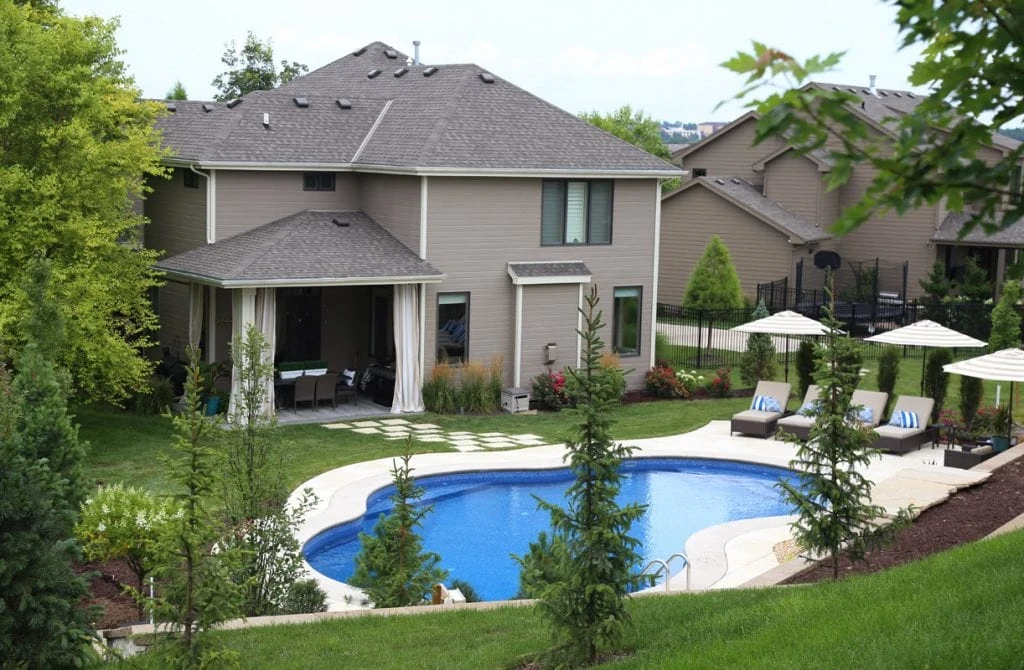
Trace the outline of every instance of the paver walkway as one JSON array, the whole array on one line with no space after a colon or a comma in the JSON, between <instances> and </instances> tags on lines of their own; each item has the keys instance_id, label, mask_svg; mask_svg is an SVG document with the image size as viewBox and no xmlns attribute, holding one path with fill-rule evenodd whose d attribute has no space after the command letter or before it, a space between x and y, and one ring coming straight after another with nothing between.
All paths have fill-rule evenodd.
<instances>
[{"instance_id":1,"label":"paver walkway","mask_svg":"<svg viewBox=\"0 0 1024 670\"><path fill-rule=\"evenodd\" d=\"M544 446L548 443L543 437L532 434L523 434L511 435L499 432L475 433L468 431L445 431L438 425L427 423L418 423L398 418L390 419L371 419L339 423L323 424L324 428L335 430L350 430L357 433L380 435L386 440L404 440L410 437L417 441L431 443L446 442L459 452L467 452L518 447Z\"/></svg>"}]
</instances>

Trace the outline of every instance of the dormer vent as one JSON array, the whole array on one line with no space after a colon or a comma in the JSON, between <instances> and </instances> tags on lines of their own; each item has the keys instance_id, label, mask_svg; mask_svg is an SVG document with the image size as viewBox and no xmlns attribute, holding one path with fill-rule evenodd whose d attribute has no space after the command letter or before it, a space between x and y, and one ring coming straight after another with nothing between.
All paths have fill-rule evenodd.
<instances>
[{"instance_id":1,"label":"dormer vent","mask_svg":"<svg viewBox=\"0 0 1024 670\"><path fill-rule=\"evenodd\" d=\"M893 94L895 97L900 98L902 97L900 93L894 91Z\"/></svg>"},{"instance_id":2,"label":"dormer vent","mask_svg":"<svg viewBox=\"0 0 1024 670\"><path fill-rule=\"evenodd\" d=\"M363 47L353 52L352 53L351 55L358 57L365 53L367 49L367 47Z\"/></svg>"},{"instance_id":3,"label":"dormer vent","mask_svg":"<svg viewBox=\"0 0 1024 670\"><path fill-rule=\"evenodd\" d=\"M398 55L397 51L393 49L386 49L384 53L387 58L392 59L397 59Z\"/></svg>"},{"instance_id":4,"label":"dormer vent","mask_svg":"<svg viewBox=\"0 0 1024 670\"><path fill-rule=\"evenodd\" d=\"M369 72L366 75L368 79L373 79L382 73L382 70L378 69L374 69Z\"/></svg>"},{"instance_id":5,"label":"dormer vent","mask_svg":"<svg viewBox=\"0 0 1024 670\"><path fill-rule=\"evenodd\" d=\"M734 184L738 185L741 183L740 179L736 178L731 178L730 181Z\"/></svg>"},{"instance_id":6,"label":"dormer vent","mask_svg":"<svg viewBox=\"0 0 1024 670\"><path fill-rule=\"evenodd\" d=\"M227 108L231 109L239 105L243 100L243 98L236 98L227 102L226 105Z\"/></svg>"},{"instance_id":7,"label":"dormer vent","mask_svg":"<svg viewBox=\"0 0 1024 670\"><path fill-rule=\"evenodd\" d=\"M402 67L394 71L393 75L396 79L401 77L409 71L407 67Z\"/></svg>"},{"instance_id":8,"label":"dormer vent","mask_svg":"<svg viewBox=\"0 0 1024 670\"><path fill-rule=\"evenodd\" d=\"M332 221L336 226L341 227L349 227L350 225L349 221L341 220L337 218L333 218Z\"/></svg>"},{"instance_id":9,"label":"dormer vent","mask_svg":"<svg viewBox=\"0 0 1024 670\"><path fill-rule=\"evenodd\" d=\"M480 79L485 83L492 84L496 81L492 73L486 72L481 72L479 75Z\"/></svg>"},{"instance_id":10,"label":"dormer vent","mask_svg":"<svg viewBox=\"0 0 1024 670\"><path fill-rule=\"evenodd\" d=\"M907 94L906 92L906 97L913 99L915 98L915 95L912 93L908 92Z\"/></svg>"},{"instance_id":11,"label":"dormer vent","mask_svg":"<svg viewBox=\"0 0 1024 670\"><path fill-rule=\"evenodd\" d=\"M212 111L215 107L213 104L209 103L205 103L202 105L204 112L208 113Z\"/></svg>"},{"instance_id":12,"label":"dormer vent","mask_svg":"<svg viewBox=\"0 0 1024 670\"><path fill-rule=\"evenodd\" d=\"M269 128L270 122L270 114L266 112L264 113L263 114L263 124L265 128Z\"/></svg>"},{"instance_id":13,"label":"dormer vent","mask_svg":"<svg viewBox=\"0 0 1024 670\"><path fill-rule=\"evenodd\" d=\"M174 103L166 103L166 108L168 111L173 113L176 112L176 104Z\"/></svg>"},{"instance_id":14,"label":"dormer vent","mask_svg":"<svg viewBox=\"0 0 1024 670\"><path fill-rule=\"evenodd\" d=\"M715 182L716 184L723 185L725 184L725 181L723 179L717 178L716 177Z\"/></svg>"},{"instance_id":15,"label":"dormer vent","mask_svg":"<svg viewBox=\"0 0 1024 670\"><path fill-rule=\"evenodd\" d=\"M423 72L423 77L429 77L437 72L440 68L433 66L426 68Z\"/></svg>"},{"instance_id":16,"label":"dormer vent","mask_svg":"<svg viewBox=\"0 0 1024 670\"><path fill-rule=\"evenodd\" d=\"M303 97L295 97L293 99L296 107L303 108L309 108L309 102L307 98Z\"/></svg>"},{"instance_id":17,"label":"dormer vent","mask_svg":"<svg viewBox=\"0 0 1024 670\"><path fill-rule=\"evenodd\" d=\"M339 108L344 110L351 109L352 105L351 101L347 99L336 99L336 103Z\"/></svg>"}]
</instances>

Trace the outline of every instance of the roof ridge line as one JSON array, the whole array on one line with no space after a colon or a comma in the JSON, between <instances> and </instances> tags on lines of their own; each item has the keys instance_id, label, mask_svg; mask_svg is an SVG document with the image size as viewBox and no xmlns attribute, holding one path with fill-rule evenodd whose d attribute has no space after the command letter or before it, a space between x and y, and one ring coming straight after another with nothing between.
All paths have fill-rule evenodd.
<instances>
[{"instance_id":1,"label":"roof ridge line","mask_svg":"<svg viewBox=\"0 0 1024 670\"><path fill-rule=\"evenodd\" d=\"M458 104L461 100L463 94L472 79L472 75L468 76L464 75L462 83L458 89L453 95L449 96L447 103L444 108L444 112L440 116L431 133L427 137L421 149L417 158L417 164L423 164L427 158L434 151L440 142L443 131L451 121L452 111L457 108Z\"/></svg>"},{"instance_id":2,"label":"roof ridge line","mask_svg":"<svg viewBox=\"0 0 1024 670\"><path fill-rule=\"evenodd\" d=\"M356 163L382 121L387 112L390 108L394 100L395 99L388 99L385 104L374 123L369 130L367 134L349 162L352 163Z\"/></svg>"}]
</instances>

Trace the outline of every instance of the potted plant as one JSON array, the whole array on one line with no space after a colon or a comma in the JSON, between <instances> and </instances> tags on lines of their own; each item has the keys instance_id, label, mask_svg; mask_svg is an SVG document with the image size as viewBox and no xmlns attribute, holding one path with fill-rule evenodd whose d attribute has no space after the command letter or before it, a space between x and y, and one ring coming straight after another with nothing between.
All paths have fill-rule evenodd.
<instances>
[{"instance_id":1,"label":"potted plant","mask_svg":"<svg viewBox=\"0 0 1024 670\"><path fill-rule=\"evenodd\" d=\"M1000 452L1005 450L1009 447L1011 424L1012 421L1010 405L1006 403L997 408L993 420L993 434L991 438L992 447L994 452Z\"/></svg>"}]
</instances>

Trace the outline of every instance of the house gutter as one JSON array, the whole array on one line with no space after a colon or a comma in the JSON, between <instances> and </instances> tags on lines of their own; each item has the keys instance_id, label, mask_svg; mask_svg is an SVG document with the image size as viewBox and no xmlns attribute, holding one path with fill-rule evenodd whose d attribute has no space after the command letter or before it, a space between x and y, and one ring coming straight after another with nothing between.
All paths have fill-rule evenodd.
<instances>
[{"instance_id":1,"label":"house gutter","mask_svg":"<svg viewBox=\"0 0 1024 670\"><path fill-rule=\"evenodd\" d=\"M206 180L206 243L211 244L215 241L216 199L215 171L212 168L209 173L205 173L196 168L195 164L189 163L187 167L194 173L202 177Z\"/></svg>"},{"instance_id":2,"label":"house gutter","mask_svg":"<svg viewBox=\"0 0 1024 670\"><path fill-rule=\"evenodd\" d=\"M422 275L338 278L260 279L220 279L212 276L164 268L155 265L156 270L163 273L166 278L178 281L200 283L227 289L242 288L298 287L315 286L361 286L387 284L397 284L442 283L448 275Z\"/></svg>"}]
</instances>

